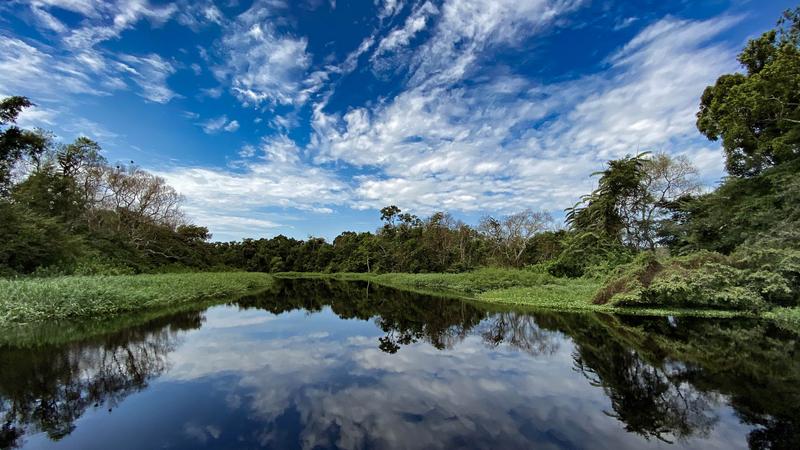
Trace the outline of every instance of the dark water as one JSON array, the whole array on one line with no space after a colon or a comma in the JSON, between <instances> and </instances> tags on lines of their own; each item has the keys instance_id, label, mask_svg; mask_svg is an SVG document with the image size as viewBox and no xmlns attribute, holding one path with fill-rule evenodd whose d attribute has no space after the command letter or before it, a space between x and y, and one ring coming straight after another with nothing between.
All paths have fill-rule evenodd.
<instances>
[{"instance_id":1,"label":"dark water","mask_svg":"<svg viewBox=\"0 0 800 450\"><path fill-rule=\"evenodd\" d=\"M614 316L490 311L457 300L432 298L359 284L288 281L269 292L231 304L175 314L65 344L50 332L48 345L36 348L0 347L0 447L94 449L217 448L609 448L800 448L800 361L797 336L763 322L621 317Z\"/></svg>"}]
</instances>

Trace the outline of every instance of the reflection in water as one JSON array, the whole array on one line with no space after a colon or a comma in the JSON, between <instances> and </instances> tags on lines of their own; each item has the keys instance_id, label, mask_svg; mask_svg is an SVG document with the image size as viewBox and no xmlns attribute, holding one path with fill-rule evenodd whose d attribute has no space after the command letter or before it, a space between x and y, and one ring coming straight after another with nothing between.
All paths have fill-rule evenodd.
<instances>
[{"instance_id":1,"label":"reflection in water","mask_svg":"<svg viewBox=\"0 0 800 450\"><path fill-rule=\"evenodd\" d=\"M534 445L556 448L595 447L637 448L665 443L689 447L800 448L800 367L797 336L758 321L644 318L583 314L494 312L460 300L431 297L358 283L329 282L320 280L285 280L269 291L205 313L186 312L83 341L32 349L0 347L0 448L23 444L27 435L40 446L88 447L221 447L328 448L447 447L514 448ZM77 419L113 409L106 419L134 417L105 425L113 442L102 442L92 424ZM151 426L137 423L143 415L155 417ZM137 391L141 400L132 404L127 397ZM127 433L134 439L116 439Z\"/></svg>"},{"instance_id":2,"label":"reflection in water","mask_svg":"<svg viewBox=\"0 0 800 450\"><path fill-rule=\"evenodd\" d=\"M487 316L487 311L454 299L422 296L418 294L357 282L345 283L322 280L284 280L274 292L241 299L236 303L243 308L260 308L276 314L299 309L317 313L327 306L341 319L375 320L376 325L387 334L379 339L379 348L388 353L395 353L403 346L423 340L438 349L449 349L463 338Z\"/></svg>"},{"instance_id":3,"label":"reflection in water","mask_svg":"<svg viewBox=\"0 0 800 450\"><path fill-rule=\"evenodd\" d=\"M745 423L756 427L747 437L749 447L756 449L800 449L800 360L798 356L798 336L781 330L765 322L755 321L714 320L691 318L679 319L677 327L671 321L644 318L589 315L575 317L553 315L540 322L540 326L565 332L576 344L575 367L592 382L603 388L612 403L613 416L625 423L626 430L667 441L669 435L679 439L708 434L716 422L714 407L724 396L739 418Z\"/></svg>"},{"instance_id":4,"label":"reflection in water","mask_svg":"<svg viewBox=\"0 0 800 450\"><path fill-rule=\"evenodd\" d=\"M202 315L195 312L166 317L142 327L130 328L98 341L89 341L57 347L31 349L0 348L0 412L3 422L0 438L0 448L15 447L27 428L46 433L49 438L56 441L71 433L75 427L74 422L90 407L114 408L129 394L146 388L148 380L161 374L167 369L169 353L175 349L177 332L200 327Z\"/></svg>"},{"instance_id":5,"label":"reflection in water","mask_svg":"<svg viewBox=\"0 0 800 450\"><path fill-rule=\"evenodd\" d=\"M683 381L683 364L668 364L661 367L654 367L645 362L638 353L611 339L580 347L575 358L576 368L596 386L601 386L610 400L614 411L611 415L624 423L628 431L670 442L669 435L681 439L694 435L706 436L717 420L716 416L712 415L712 407L716 399L714 395L697 391L692 385Z\"/></svg>"}]
</instances>

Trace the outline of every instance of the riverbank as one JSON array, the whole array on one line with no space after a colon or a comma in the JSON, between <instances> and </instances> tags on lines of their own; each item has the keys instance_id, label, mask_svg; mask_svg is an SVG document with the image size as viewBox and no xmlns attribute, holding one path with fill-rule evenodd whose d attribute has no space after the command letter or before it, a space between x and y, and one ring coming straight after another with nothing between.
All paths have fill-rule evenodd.
<instances>
[{"instance_id":1,"label":"riverbank","mask_svg":"<svg viewBox=\"0 0 800 450\"><path fill-rule=\"evenodd\" d=\"M458 273L436 273L420 274L398 273L377 274L369 273L310 273L290 272L275 274L278 278L321 278L348 281L365 281L395 288L415 291L428 294L439 294L456 296L490 304L559 311L577 311L658 316L735 317L757 317L755 313L745 311L664 307L624 307L594 304L591 299L602 286L600 281L581 279L559 278L548 274L512 269L480 269L472 272ZM791 316L791 312L780 311L781 317ZM767 312L762 315L768 318L771 312Z\"/></svg>"},{"instance_id":2,"label":"riverbank","mask_svg":"<svg viewBox=\"0 0 800 450\"><path fill-rule=\"evenodd\" d=\"M262 273L230 272L214 273L149 274L113 276L76 276L45 278L0 279L0 327L12 325L63 320L86 319L113 316L135 311L174 306L214 298L234 297L269 287L274 279L270 276Z\"/></svg>"}]
</instances>

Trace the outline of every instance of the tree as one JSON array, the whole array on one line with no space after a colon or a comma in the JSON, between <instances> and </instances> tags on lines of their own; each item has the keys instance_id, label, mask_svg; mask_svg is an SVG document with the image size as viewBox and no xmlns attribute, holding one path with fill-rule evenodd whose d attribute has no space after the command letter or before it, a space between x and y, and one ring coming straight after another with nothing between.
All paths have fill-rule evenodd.
<instances>
[{"instance_id":1,"label":"tree","mask_svg":"<svg viewBox=\"0 0 800 450\"><path fill-rule=\"evenodd\" d=\"M744 75L740 73L721 75L713 86L707 87L701 98L700 108L697 114L697 129L713 142L721 138L726 157L726 167L729 173L735 176L744 177L756 175L768 167L786 162L800 157L800 7L792 11L786 11L778 24L777 28L764 33L757 39L750 40L737 59L745 69Z\"/></svg>"},{"instance_id":2,"label":"tree","mask_svg":"<svg viewBox=\"0 0 800 450\"><path fill-rule=\"evenodd\" d=\"M132 165L118 165L114 167L105 167L102 183L95 197L95 207L112 210L123 215L126 222L119 224L120 228L124 225L135 225L143 221L169 226L175 228L183 222L183 216L180 209L181 197L174 188L166 184L165 180Z\"/></svg>"},{"instance_id":3,"label":"tree","mask_svg":"<svg viewBox=\"0 0 800 450\"><path fill-rule=\"evenodd\" d=\"M700 184L697 179L697 170L685 156L672 157L664 153L657 153L645 162L642 182L644 186L645 200L633 203L639 206L639 210L633 212L635 224L628 228L634 233L630 236L637 248L644 248L652 250L656 247L660 230L671 212L670 208L678 199L697 194L700 190Z\"/></svg>"},{"instance_id":4,"label":"tree","mask_svg":"<svg viewBox=\"0 0 800 450\"><path fill-rule=\"evenodd\" d=\"M591 232L617 241L635 250L648 249L656 248L658 231L662 221L667 217L670 205L679 198L696 193L700 187L696 177L697 171L684 156L673 157L661 152L650 157L647 152L635 156L610 161L606 170L596 173L601 175L598 188L590 194L582 198L581 203L567 210L567 222L577 232Z\"/></svg>"},{"instance_id":5,"label":"tree","mask_svg":"<svg viewBox=\"0 0 800 450\"><path fill-rule=\"evenodd\" d=\"M66 232L63 225L54 218L34 211L22 205L8 202L0 201L0 259L0 275L7 275L15 272L28 273L40 267L46 267L59 264L74 259L81 250L81 239L73 234Z\"/></svg>"},{"instance_id":6,"label":"tree","mask_svg":"<svg viewBox=\"0 0 800 450\"><path fill-rule=\"evenodd\" d=\"M505 264L516 267L521 267L522 257L532 238L552 225L552 217L546 212L535 212L529 209L524 211L506 216L500 219L487 216L480 222L479 229L492 245L494 254L500 257Z\"/></svg>"},{"instance_id":7,"label":"tree","mask_svg":"<svg viewBox=\"0 0 800 450\"><path fill-rule=\"evenodd\" d=\"M0 197L6 197L9 193L12 170L24 155L36 159L48 147L49 141L48 137L41 131L22 130L13 124L0 132ZM34 105L25 97L14 96L0 100L0 127L15 123L22 110Z\"/></svg>"},{"instance_id":8,"label":"tree","mask_svg":"<svg viewBox=\"0 0 800 450\"><path fill-rule=\"evenodd\" d=\"M591 193L582 197L579 203L572 207L567 209L566 220L567 224L578 232L593 232L617 240L624 241L624 234L630 234L633 211L638 209L646 196L646 189L643 183L645 176L646 153L641 153L633 157L629 156L616 160L608 161L606 170L591 175L600 175L598 187Z\"/></svg>"},{"instance_id":9,"label":"tree","mask_svg":"<svg viewBox=\"0 0 800 450\"><path fill-rule=\"evenodd\" d=\"M55 146L48 146L47 150L38 155L36 165L28 177L12 189L13 200L24 204L40 213L57 217L72 227L77 221L85 218L86 208L91 205L99 183L99 170L105 166L105 160L100 154L100 147L96 142L84 137L79 137L71 144Z\"/></svg>"}]
</instances>

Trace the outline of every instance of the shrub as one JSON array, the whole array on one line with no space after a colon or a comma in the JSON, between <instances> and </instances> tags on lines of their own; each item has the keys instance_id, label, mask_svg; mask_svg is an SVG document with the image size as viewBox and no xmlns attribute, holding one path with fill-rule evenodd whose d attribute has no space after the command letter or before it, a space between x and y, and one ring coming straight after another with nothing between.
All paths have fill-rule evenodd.
<instances>
[{"instance_id":1,"label":"shrub","mask_svg":"<svg viewBox=\"0 0 800 450\"><path fill-rule=\"evenodd\" d=\"M602 288L595 294L594 302L598 304L609 303L616 306L663 306L749 310L765 309L773 299L786 298L793 294L785 278L775 271L738 268L731 264L730 258L718 253L704 251L682 257L658 259L653 253L642 253L631 263L616 269L606 280Z\"/></svg>"},{"instance_id":2,"label":"shrub","mask_svg":"<svg viewBox=\"0 0 800 450\"><path fill-rule=\"evenodd\" d=\"M596 293L593 299L593 303L598 304L606 304L613 298L618 295L624 293L627 295L638 296L644 288L650 285L656 274L662 270L663 266L658 261L654 253L650 252L644 252L637 256L633 262L615 268L608 277L602 288Z\"/></svg>"}]
</instances>

